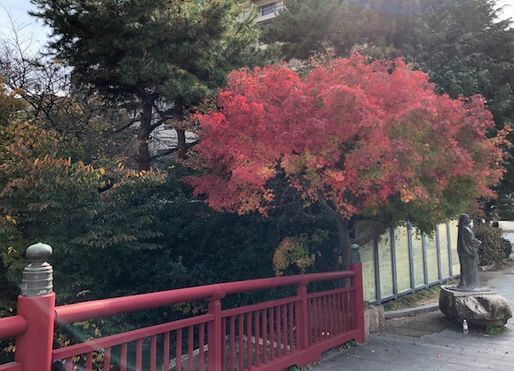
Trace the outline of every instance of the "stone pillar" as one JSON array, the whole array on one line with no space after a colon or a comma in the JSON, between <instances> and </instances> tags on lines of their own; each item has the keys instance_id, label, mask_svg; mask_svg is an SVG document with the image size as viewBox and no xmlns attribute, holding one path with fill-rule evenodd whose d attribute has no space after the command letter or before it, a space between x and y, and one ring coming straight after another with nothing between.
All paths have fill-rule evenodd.
<instances>
[{"instance_id":1,"label":"stone pillar","mask_svg":"<svg viewBox=\"0 0 514 371\"><path fill-rule=\"evenodd\" d=\"M16 352L15 356L16 362L20 363L24 371L51 371L55 307L55 295L53 291L53 268L47 261L52 253L52 248L48 245L38 243L29 247L26 252L26 257L30 263L24 269L20 295L17 302L17 313L25 318L27 325L25 332L16 338Z\"/></svg>"}]
</instances>

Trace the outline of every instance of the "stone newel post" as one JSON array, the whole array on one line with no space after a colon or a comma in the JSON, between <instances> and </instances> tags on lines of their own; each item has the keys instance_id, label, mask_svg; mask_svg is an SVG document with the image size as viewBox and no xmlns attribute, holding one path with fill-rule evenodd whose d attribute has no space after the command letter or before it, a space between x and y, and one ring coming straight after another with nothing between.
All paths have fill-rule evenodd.
<instances>
[{"instance_id":1,"label":"stone newel post","mask_svg":"<svg viewBox=\"0 0 514 371\"><path fill-rule=\"evenodd\" d=\"M50 371L52 358L52 348L54 324L55 295L52 291L53 285L53 272L52 267L47 261L52 253L52 248L48 245L39 243L29 247L26 251L26 257L30 263L24 268L21 289L21 294L17 300L17 313L25 318L27 325L25 332L16 338L16 361L22 365L23 371Z\"/></svg>"}]
</instances>

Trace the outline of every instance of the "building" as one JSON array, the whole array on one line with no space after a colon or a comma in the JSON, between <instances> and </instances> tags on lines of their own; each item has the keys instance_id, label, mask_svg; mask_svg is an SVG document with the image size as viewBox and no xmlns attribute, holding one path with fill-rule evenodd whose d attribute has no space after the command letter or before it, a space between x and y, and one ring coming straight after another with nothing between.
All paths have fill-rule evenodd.
<instances>
[{"instance_id":1,"label":"building","mask_svg":"<svg viewBox=\"0 0 514 371\"><path fill-rule=\"evenodd\" d=\"M282 0L252 0L256 8L257 14L256 22L261 23L266 22L276 17L278 12L282 10L284 6Z\"/></svg>"}]
</instances>

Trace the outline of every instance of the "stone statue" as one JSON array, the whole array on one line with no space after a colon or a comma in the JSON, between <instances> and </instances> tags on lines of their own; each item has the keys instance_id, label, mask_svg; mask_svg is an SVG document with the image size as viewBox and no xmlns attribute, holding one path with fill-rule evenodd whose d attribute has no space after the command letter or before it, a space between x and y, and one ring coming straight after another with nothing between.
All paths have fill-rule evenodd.
<instances>
[{"instance_id":1,"label":"stone statue","mask_svg":"<svg viewBox=\"0 0 514 371\"><path fill-rule=\"evenodd\" d=\"M478 252L481 243L474 235L471 225L471 220L468 214L462 214L459 220L458 229L458 233L457 250L459 258L461 273L460 281L456 289L460 291L473 291L479 287L478 266L479 263Z\"/></svg>"},{"instance_id":2,"label":"stone statue","mask_svg":"<svg viewBox=\"0 0 514 371\"><path fill-rule=\"evenodd\" d=\"M501 326L505 325L512 316L512 311L509 303L505 298L489 289L479 287L478 270L478 262L479 264L478 252L481 242L475 238L471 225L471 220L468 214L464 214L459 218L457 248L461 269L461 277L458 286L441 286L439 301L440 310L444 313L446 317L461 326L465 319L470 325L484 327L490 325Z\"/></svg>"}]
</instances>

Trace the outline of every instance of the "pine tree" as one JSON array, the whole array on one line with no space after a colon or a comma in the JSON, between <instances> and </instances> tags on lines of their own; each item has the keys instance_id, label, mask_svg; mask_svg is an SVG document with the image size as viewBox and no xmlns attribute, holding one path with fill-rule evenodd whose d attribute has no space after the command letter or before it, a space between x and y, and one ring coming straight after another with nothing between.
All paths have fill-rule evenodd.
<instances>
[{"instance_id":1,"label":"pine tree","mask_svg":"<svg viewBox=\"0 0 514 371\"><path fill-rule=\"evenodd\" d=\"M135 108L136 116L122 127L139 122L138 135L137 163L140 169L149 169L153 158L179 150L179 156L184 156L187 147L184 124L191 109L223 83L226 73L234 68L257 63L261 55L257 41L258 35L251 19L241 17L242 5L233 0L130 0L126 1L32 0L39 8L34 14L52 28L52 38L49 43L56 56L73 67L76 81L88 84L113 101ZM150 154L149 142L155 129L164 124L172 126L177 132L178 146L161 153Z\"/></svg>"}]
</instances>

